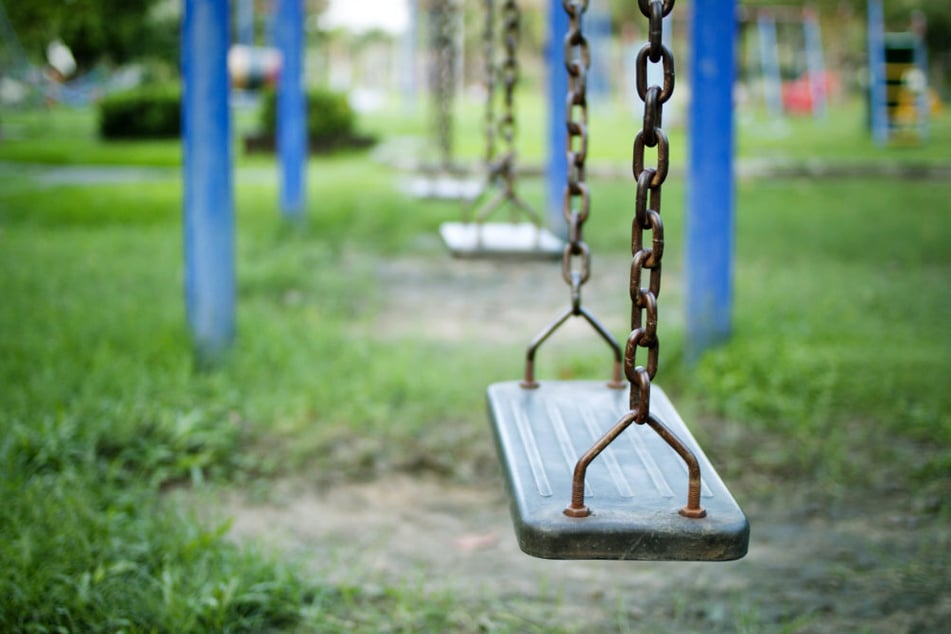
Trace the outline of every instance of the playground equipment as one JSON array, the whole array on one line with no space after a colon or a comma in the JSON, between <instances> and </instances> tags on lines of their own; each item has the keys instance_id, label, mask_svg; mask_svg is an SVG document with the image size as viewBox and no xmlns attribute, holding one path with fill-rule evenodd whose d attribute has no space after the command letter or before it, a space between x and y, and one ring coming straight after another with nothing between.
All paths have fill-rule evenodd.
<instances>
[{"instance_id":1,"label":"playground equipment","mask_svg":"<svg viewBox=\"0 0 951 634\"><path fill-rule=\"evenodd\" d=\"M500 68L495 63L495 0L483 0L484 16L483 44L486 99L485 114L485 159L486 182L481 192L466 208L462 222L449 222L441 224L440 233L451 253L458 257L503 257L507 256L555 258L562 253L562 242L542 226L542 220L537 213L517 192L515 133L516 129L515 94L519 70L517 54L521 25L521 13L515 0L505 0L502 7L505 56ZM503 112L495 117L496 75L501 75L503 86ZM486 222L490 216L506 205L511 211L511 223ZM504 144L504 155L496 155L497 139ZM495 188L499 189L497 195L485 202L484 197ZM526 217L528 221L519 222L521 217Z\"/></svg>"},{"instance_id":2,"label":"playground equipment","mask_svg":"<svg viewBox=\"0 0 951 634\"><path fill-rule=\"evenodd\" d=\"M829 88L829 76L826 70L821 38L820 24L816 12L808 8L800 9L785 7L745 8L739 15L744 28L755 24L757 45L755 54L750 54L749 68L758 68L763 103L771 120L778 121L787 113L811 113L817 120L826 117ZM783 81L781 69L780 39L796 52L791 59L800 78L792 81ZM779 27L783 27L782 32L786 37L781 38Z\"/></svg>"},{"instance_id":3,"label":"playground equipment","mask_svg":"<svg viewBox=\"0 0 951 634\"><path fill-rule=\"evenodd\" d=\"M453 153L453 114L457 80L459 9L457 0L430 0L427 13L429 33L429 89L431 101L431 137L437 157L436 163L423 164L422 168L428 175L409 181L408 192L419 198L469 200L478 194L480 183L460 177L461 171L455 163Z\"/></svg>"},{"instance_id":4,"label":"playground equipment","mask_svg":"<svg viewBox=\"0 0 951 634\"><path fill-rule=\"evenodd\" d=\"M750 525L662 390L651 383L659 366L658 301L665 244L661 208L661 190L669 171L669 142L662 128L663 107L674 91L674 60L662 39L662 18L673 10L675 0L638 0L639 9L649 20L649 41L637 55L637 94L644 103L643 126L633 140L633 171L637 183L633 224L631 277L632 327L623 356L617 341L582 304L581 291L590 274L590 250L583 238L583 228L592 208L585 172L588 145L586 77L592 58L581 24L588 0L563 0L570 21L564 51L568 79L567 170L563 211L569 226L569 241L563 250L562 275L570 288L570 307L536 336L527 349L524 380L493 384L486 391L491 420L511 500L512 515L520 547L528 554L544 558L577 559L724 560L742 558L748 547ZM614 356L612 378L607 384L590 381L535 381L534 364L537 350L570 316L584 318L610 347ZM715 46L716 32L703 23L733 24L733 3L714 5L712 0L695 2L696 43ZM648 63L662 65L662 85L648 85ZM656 148L657 166L646 166L646 148ZM678 512L674 498L685 488L687 503ZM638 349L647 351L646 368L637 364ZM625 399L621 367L631 387ZM633 425L650 427L655 433L627 429ZM644 270L649 271L647 288L642 285ZM614 420L614 425L604 432L604 422ZM589 447L578 459L578 449Z\"/></svg>"},{"instance_id":5,"label":"playground equipment","mask_svg":"<svg viewBox=\"0 0 951 634\"><path fill-rule=\"evenodd\" d=\"M916 143L927 140L931 107L928 80L927 50L924 37L926 27L923 14L918 13L913 16L912 30L905 32L886 32L881 0L869 0L868 11L869 89L870 122L875 141L882 145L889 142Z\"/></svg>"}]
</instances>

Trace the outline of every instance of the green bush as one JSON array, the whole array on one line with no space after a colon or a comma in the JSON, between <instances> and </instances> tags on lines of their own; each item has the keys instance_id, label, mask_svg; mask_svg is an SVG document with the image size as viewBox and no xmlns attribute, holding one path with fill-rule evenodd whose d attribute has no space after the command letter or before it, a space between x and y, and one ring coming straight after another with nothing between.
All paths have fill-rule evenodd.
<instances>
[{"instance_id":1,"label":"green bush","mask_svg":"<svg viewBox=\"0 0 951 634\"><path fill-rule=\"evenodd\" d=\"M170 86L148 86L108 96L99 102L99 130L101 138L112 139L153 138L173 138L181 135L181 89L175 85Z\"/></svg>"},{"instance_id":2,"label":"green bush","mask_svg":"<svg viewBox=\"0 0 951 634\"><path fill-rule=\"evenodd\" d=\"M307 122L308 136L311 142L317 144L330 144L350 139L353 135L355 123L355 114L345 95L327 90L316 89L307 92ZM276 132L277 104L276 93L268 90L264 95L261 119L261 124L266 135L274 136Z\"/></svg>"}]
</instances>

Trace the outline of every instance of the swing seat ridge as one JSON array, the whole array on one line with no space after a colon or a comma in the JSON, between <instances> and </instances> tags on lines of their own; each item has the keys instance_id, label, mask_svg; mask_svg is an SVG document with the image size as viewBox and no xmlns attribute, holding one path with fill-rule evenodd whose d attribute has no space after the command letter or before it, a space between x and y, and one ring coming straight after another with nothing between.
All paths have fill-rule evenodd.
<instances>
[{"instance_id":1,"label":"swing seat ridge","mask_svg":"<svg viewBox=\"0 0 951 634\"><path fill-rule=\"evenodd\" d=\"M573 471L579 456L628 410L627 393L595 381L541 381L536 389L525 389L517 380L489 385L487 397L494 435L509 495L511 513L520 548L528 555L551 559L730 561L746 555L749 539L749 522L663 391L651 385L651 411L696 455L702 474L701 500L707 516L698 520L678 514L689 482L685 463L656 432L646 426L633 425L622 433L587 469L584 493L593 513L583 518L565 516L564 509L571 496Z\"/></svg>"}]
</instances>

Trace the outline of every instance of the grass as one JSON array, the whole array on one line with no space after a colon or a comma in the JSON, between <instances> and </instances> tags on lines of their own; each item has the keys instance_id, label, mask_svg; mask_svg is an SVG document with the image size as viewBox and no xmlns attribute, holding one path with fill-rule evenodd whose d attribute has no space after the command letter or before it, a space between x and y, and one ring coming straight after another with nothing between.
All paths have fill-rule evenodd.
<instances>
[{"instance_id":1,"label":"grass","mask_svg":"<svg viewBox=\"0 0 951 634\"><path fill-rule=\"evenodd\" d=\"M227 524L209 526L166 505L162 491L175 486L242 485L287 472L336 469L345 478L409 468L415 457L471 444L484 433L483 385L513 375L522 352L469 341L443 343L377 333L382 314L379 268L395 255L411 253L436 267L443 255L430 239L440 221L457 213L453 205L421 205L392 192L392 175L360 154L312 161L307 226L288 229L279 218L274 184L237 182L239 337L225 364L210 373L195 370L183 317L179 181L174 173L144 183L67 185L37 181L9 164L0 170L0 385L0 464L4 505L0 506L0 629L7 631L399 631L552 631L546 621L524 621L513 606L473 604L411 588L370 589L326 586L273 555L237 547L226 540ZM728 446L708 426L699 430L722 451L741 451L753 467L814 478L822 485L852 486L862 466L842 444L849 440L885 448L895 439L929 448L917 470L946 487L951 441L951 398L944 386L951 373L951 337L944 319L951 309L951 227L945 220L951 184L867 179L835 182L797 180L742 182L738 190L735 333L730 343L707 354L695 369L680 364L679 250L669 250L663 305L661 382L699 415L737 421L780 450ZM81 120L50 113L49 137L70 131L64 140L49 139L36 127L36 149L0 143L2 160L170 164L173 151L165 143L96 148ZM594 215L585 236L596 254L625 257L632 190L627 182L597 182ZM544 373L595 375L604 363L602 350L545 362ZM682 188L673 182L665 192L665 223L672 246L682 244ZM457 453L444 471L459 478L478 456L474 448ZM857 140L839 154L860 157L867 147ZM923 148L902 156L937 157L938 149ZM538 198L541 184L528 181L525 191Z\"/></svg>"}]
</instances>

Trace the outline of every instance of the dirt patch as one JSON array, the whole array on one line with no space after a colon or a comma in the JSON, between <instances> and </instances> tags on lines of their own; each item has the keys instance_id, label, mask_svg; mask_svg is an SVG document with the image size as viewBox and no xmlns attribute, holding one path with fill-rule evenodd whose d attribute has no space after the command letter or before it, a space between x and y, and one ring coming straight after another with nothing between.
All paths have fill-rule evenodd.
<instances>
[{"instance_id":1,"label":"dirt patch","mask_svg":"<svg viewBox=\"0 0 951 634\"><path fill-rule=\"evenodd\" d=\"M490 475L473 484L391 471L372 481L319 485L304 478L275 483L263 503L235 493L221 502L218 512L233 519L233 539L266 541L306 566L317 580L365 588L406 587L456 596L460 601L523 614L541 628L558 624L570 631L896 633L946 632L951 618L951 512L939 490L936 503L902 479L877 478L861 490L826 491L801 474L793 482L777 474L756 477L756 481L733 478L730 486L750 519L752 534L749 554L740 561L721 564L542 561L519 552L499 476ZM378 273L386 292L377 331L380 335L451 340L475 337L501 347L525 341L567 307L568 291L561 279L559 262L509 263L403 258L380 263ZM586 303L615 332L622 331L628 310L626 261L597 261L598 273L585 288ZM664 318L677 319L678 284L665 278ZM559 336L591 337L583 327ZM914 464L914 452L902 459Z\"/></svg>"},{"instance_id":2,"label":"dirt patch","mask_svg":"<svg viewBox=\"0 0 951 634\"><path fill-rule=\"evenodd\" d=\"M411 587L493 605L546 606L547 622L616 630L619 619L638 631L737 631L744 622L754 631L815 632L944 632L951 614L947 521L936 514L905 509L897 499L884 500L880 510L865 512L834 502L819 504L802 495L790 505L779 500L752 500L744 504L752 525L751 549L745 559L728 563L575 562L537 560L519 552L510 521L506 498L497 478L479 487L397 474L383 480L346 484L322 491L304 481L282 482L266 503L254 503L236 494L223 505L222 512L233 519L232 536L239 540L265 540L307 566L319 580L361 587Z\"/></svg>"}]
</instances>

